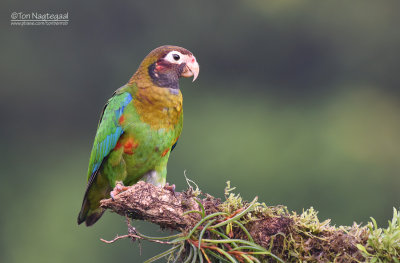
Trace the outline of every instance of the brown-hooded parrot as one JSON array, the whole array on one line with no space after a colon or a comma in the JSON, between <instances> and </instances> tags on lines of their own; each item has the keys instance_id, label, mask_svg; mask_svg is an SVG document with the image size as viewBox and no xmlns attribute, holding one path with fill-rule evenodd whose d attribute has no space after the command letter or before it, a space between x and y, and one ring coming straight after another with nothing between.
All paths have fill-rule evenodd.
<instances>
[{"instance_id":1,"label":"brown-hooded parrot","mask_svg":"<svg viewBox=\"0 0 400 263\"><path fill-rule=\"evenodd\" d=\"M182 130L183 123L182 94L179 88L179 77L193 77L193 81L197 78L199 71L199 66L194 55L189 51L179 46L161 46L150 52L144 59L135 73L130 79L128 83L116 90L103 109L98 126L89 162L87 186L78 220L78 225L85 221L87 226L91 226L101 217L104 212L99 203L101 199L112 197L118 187L133 185L141 179L161 187L166 185L167 164L170 153L176 145Z\"/></svg>"}]
</instances>

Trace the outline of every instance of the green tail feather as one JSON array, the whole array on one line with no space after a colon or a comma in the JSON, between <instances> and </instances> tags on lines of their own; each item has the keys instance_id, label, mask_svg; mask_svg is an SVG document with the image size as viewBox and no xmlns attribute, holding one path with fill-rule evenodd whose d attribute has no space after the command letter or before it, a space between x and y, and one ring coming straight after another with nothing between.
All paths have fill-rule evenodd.
<instances>
[{"instance_id":1,"label":"green tail feather","mask_svg":"<svg viewBox=\"0 0 400 263\"><path fill-rule=\"evenodd\" d=\"M82 207L79 213L77 221L78 225L79 225L85 221L86 220L89 209L88 201L87 200L85 196L82 206Z\"/></svg>"},{"instance_id":2,"label":"green tail feather","mask_svg":"<svg viewBox=\"0 0 400 263\"><path fill-rule=\"evenodd\" d=\"M77 223L80 224L86 221L86 226L90 226L96 223L100 218L103 214L105 210L100 207L100 200L107 198L109 198L109 194L112 189L111 188L108 183L108 181L104 181L100 172L94 180L89 180L89 181L84 197L81 209L77 219Z\"/></svg>"},{"instance_id":3,"label":"green tail feather","mask_svg":"<svg viewBox=\"0 0 400 263\"><path fill-rule=\"evenodd\" d=\"M86 225L86 226L90 226L96 223L101 217L105 211L104 209L100 208L91 213L91 214L87 216L85 221Z\"/></svg>"},{"instance_id":4,"label":"green tail feather","mask_svg":"<svg viewBox=\"0 0 400 263\"><path fill-rule=\"evenodd\" d=\"M93 210L90 209L91 206L89 201L86 196L85 196L80 213L79 213L77 221L78 225L84 222L86 223L86 226L90 226L94 224L98 221L105 211L105 210L99 207Z\"/></svg>"}]
</instances>

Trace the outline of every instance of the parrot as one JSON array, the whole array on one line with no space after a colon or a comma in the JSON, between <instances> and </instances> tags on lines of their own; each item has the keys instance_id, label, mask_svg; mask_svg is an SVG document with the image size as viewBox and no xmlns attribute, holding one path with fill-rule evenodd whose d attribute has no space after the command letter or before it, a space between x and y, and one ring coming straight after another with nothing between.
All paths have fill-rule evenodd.
<instances>
[{"instance_id":1,"label":"parrot","mask_svg":"<svg viewBox=\"0 0 400 263\"><path fill-rule=\"evenodd\" d=\"M166 45L152 50L143 60L136 71L126 84L115 91L102 110L90 157L87 175L87 185L82 204L77 220L78 225L84 222L88 226L95 224L103 214L105 210L100 207L100 200L107 198L112 198L140 180L162 187L170 187L166 182L167 164L171 151L175 148L183 126L183 99L179 84L179 79L193 77L194 82L199 75L199 65L194 55L186 49L178 46Z\"/></svg>"}]
</instances>

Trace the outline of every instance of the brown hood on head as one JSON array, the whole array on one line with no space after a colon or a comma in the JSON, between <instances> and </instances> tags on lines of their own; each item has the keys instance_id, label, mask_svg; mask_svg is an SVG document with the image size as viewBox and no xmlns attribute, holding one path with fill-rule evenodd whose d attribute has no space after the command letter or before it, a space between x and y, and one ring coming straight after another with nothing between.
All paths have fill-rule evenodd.
<instances>
[{"instance_id":1,"label":"brown hood on head","mask_svg":"<svg viewBox=\"0 0 400 263\"><path fill-rule=\"evenodd\" d=\"M162 87L179 88L179 77L193 77L193 81L198 77L199 71L199 66L196 59L192 53L186 49L177 46L165 45L152 50L143 60L135 74L133 75L128 84L131 84L135 82L140 86L144 85L149 86L147 82L151 82L158 86ZM166 60L166 56L172 51L176 51L183 55L180 64L171 62Z\"/></svg>"}]
</instances>

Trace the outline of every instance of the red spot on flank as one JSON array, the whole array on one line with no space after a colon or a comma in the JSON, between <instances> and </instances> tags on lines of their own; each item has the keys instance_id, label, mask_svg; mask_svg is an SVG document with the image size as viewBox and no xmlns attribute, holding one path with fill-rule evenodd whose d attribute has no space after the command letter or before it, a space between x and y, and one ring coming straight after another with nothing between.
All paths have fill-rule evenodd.
<instances>
[{"instance_id":1,"label":"red spot on flank","mask_svg":"<svg viewBox=\"0 0 400 263\"><path fill-rule=\"evenodd\" d=\"M191 61L193 64L195 61L195 59L193 57Z\"/></svg>"},{"instance_id":2,"label":"red spot on flank","mask_svg":"<svg viewBox=\"0 0 400 263\"><path fill-rule=\"evenodd\" d=\"M139 143L134 141L134 139L133 138L129 138L124 144L124 153L132 155L133 153L134 155L134 151L133 150L137 148L139 145Z\"/></svg>"},{"instance_id":3,"label":"red spot on flank","mask_svg":"<svg viewBox=\"0 0 400 263\"><path fill-rule=\"evenodd\" d=\"M124 115L122 114L119 119L119 124L122 125L124 123L125 119Z\"/></svg>"},{"instance_id":4,"label":"red spot on flank","mask_svg":"<svg viewBox=\"0 0 400 263\"><path fill-rule=\"evenodd\" d=\"M122 147L122 146L120 142L117 142L116 146L115 146L114 150L117 150Z\"/></svg>"},{"instance_id":5,"label":"red spot on flank","mask_svg":"<svg viewBox=\"0 0 400 263\"><path fill-rule=\"evenodd\" d=\"M170 148L167 148L166 151L165 149L161 155L163 158L170 150Z\"/></svg>"}]
</instances>

